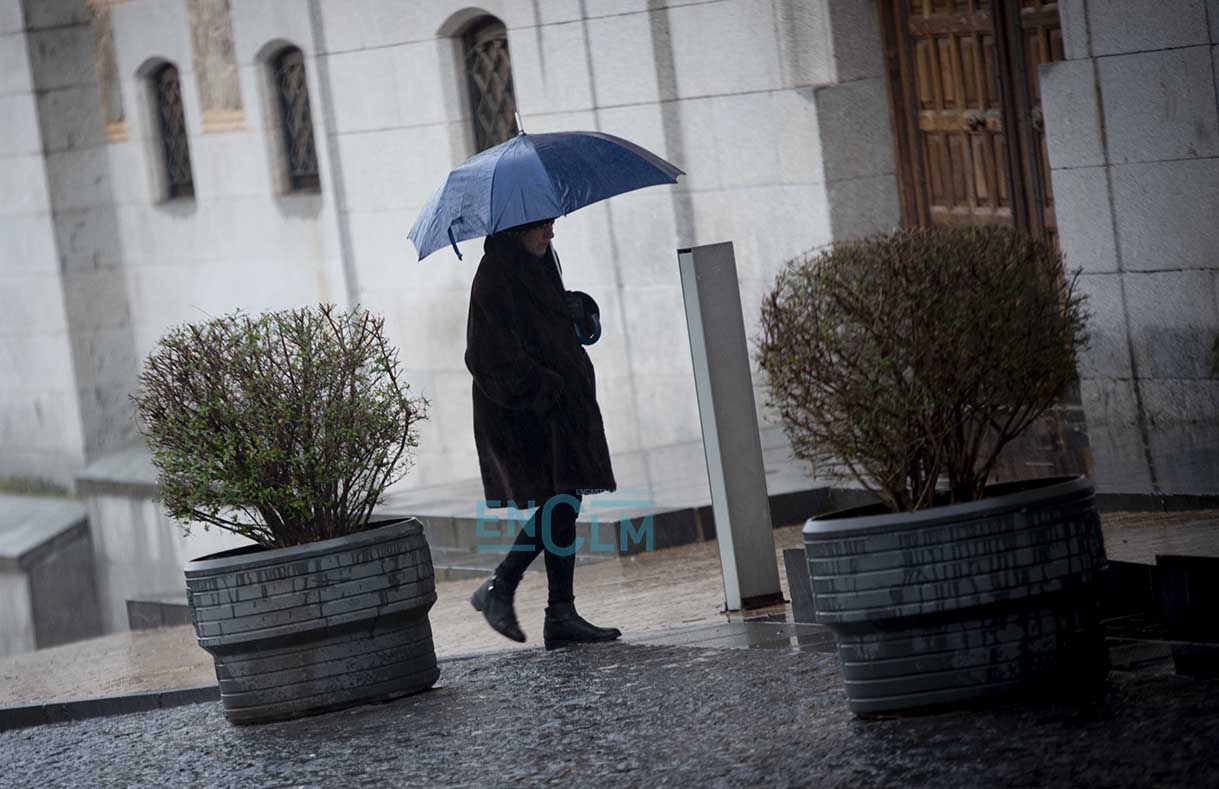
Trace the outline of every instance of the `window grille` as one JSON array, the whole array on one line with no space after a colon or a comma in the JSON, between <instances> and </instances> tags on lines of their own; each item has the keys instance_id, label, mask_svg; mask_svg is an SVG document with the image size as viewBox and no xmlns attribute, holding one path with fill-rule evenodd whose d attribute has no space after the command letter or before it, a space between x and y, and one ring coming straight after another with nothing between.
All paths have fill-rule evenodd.
<instances>
[{"instance_id":1,"label":"window grille","mask_svg":"<svg viewBox=\"0 0 1219 789\"><path fill-rule=\"evenodd\" d=\"M194 196L191 162L178 71L174 66L167 64L159 69L153 77L163 148L168 197L172 198Z\"/></svg>"},{"instance_id":2,"label":"window grille","mask_svg":"<svg viewBox=\"0 0 1219 789\"><path fill-rule=\"evenodd\" d=\"M283 137L289 187L293 191L315 191L320 188L320 184L304 59L300 49L293 47L285 49L274 59L273 68L276 88L279 97L280 119Z\"/></svg>"},{"instance_id":3,"label":"window grille","mask_svg":"<svg viewBox=\"0 0 1219 789\"><path fill-rule=\"evenodd\" d=\"M518 133L515 118L516 107L505 24L495 19L489 18L477 25L465 35L465 61L470 93L476 143L480 151L508 140Z\"/></svg>"}]
</instances>

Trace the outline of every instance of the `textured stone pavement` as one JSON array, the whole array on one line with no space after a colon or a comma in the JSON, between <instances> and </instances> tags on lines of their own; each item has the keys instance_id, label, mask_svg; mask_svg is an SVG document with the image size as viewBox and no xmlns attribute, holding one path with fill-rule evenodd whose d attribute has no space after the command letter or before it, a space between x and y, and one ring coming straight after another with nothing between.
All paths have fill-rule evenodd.
<instances>
[{"instance_id":1,"label":"textured stone pavement","mask_svg":"<svg viewBox=\"0 0 1219 789\"><path fill-rule=\"evenodd\" d=\"M864 721L853 717L845 709L834 656L792 649L728 650L615 644L549 653L534 649L446 662L437 688L417 696L281 724L236 729L225 722L217 703L0 733L0 786L403 786L565 783L603 787L647 785L976 786L1215 786L1214 748L1219 739L1219 684L1154 672L1112 672L1102 698L1093 703L1047 705L1024 702L995 710Z\"/></svg>"},{"instance_id":2,"label":"textured stone pavement","mask_svg":"<svg viewBox=\"0 0 1219 789\"><path fill-rule=\"evenodd\" d=\"M0 659L0 707L139 692L171 690L214 683L215 676L211 657L196 645L192 626L120 634ZM698 623L725 622L723 586L716 542L705 542L583 566L576 571L577 603L582 613L596 624L620 626L629 636ZM467 602L478 581L454 581L437 584L438 601L430 613L437 653L441 658L472 653L534 646L540 634L546 597L545 575L539 560L518 591L517 611L532 643L518 647L494 633ZM1108 558L1133 562L1153 563L1156 552L1219 556L1219 511L1174 513L1108 513L1102 514ZM783 588L787 592L782 548L801 545L800 525L775 529L777 562Z\"/></svg>"}]
</instances>

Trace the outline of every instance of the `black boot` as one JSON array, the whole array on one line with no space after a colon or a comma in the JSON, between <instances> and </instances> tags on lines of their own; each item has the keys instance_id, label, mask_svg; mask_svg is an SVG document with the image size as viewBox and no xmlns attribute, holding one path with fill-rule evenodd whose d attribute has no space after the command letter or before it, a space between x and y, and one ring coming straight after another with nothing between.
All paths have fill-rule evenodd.
<instances>
[{"instance_id":1,"label":"black boot","mask_svg":"<svg viewBox=\"0 0 1219 789\"><path fill-rule=\"evenodd\" d=\"M570 644L611 641L621 637L621 631L616 628L603 628L592 625L581 617L575 610L574 603L553 603L547 607L544 624L544 643L547 650Z\"/></svg>"},{"instance_id":2,"label":"black boot","mask_svg":"<svg viewBox=\"0 0 1219 789\"><path fill-rule=\"evenodd\" d=\"M493 575L481 584L471 597L471 604L478 611L482 612L492 628L502 635L516 642L525 642L526 638L518 623L513 604L514 589L502 581L497 575Z\"/></svg>"}]
</instances>

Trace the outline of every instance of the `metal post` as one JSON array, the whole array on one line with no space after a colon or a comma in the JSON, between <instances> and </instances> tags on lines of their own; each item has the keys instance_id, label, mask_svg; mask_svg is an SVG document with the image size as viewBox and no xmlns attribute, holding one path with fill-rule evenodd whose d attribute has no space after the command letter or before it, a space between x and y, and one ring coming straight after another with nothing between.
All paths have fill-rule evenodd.
<instances>
[{"instance_id":1,"label":"metal post","mask_svg":"<svg viewBox=\"0 0 1219 789\"><path fill-rule=\"evenodd\" d=\"M730 242L677 250L713 508L728 610L739 610L782 602L767 491L733 247Z\"/></svg>"}]
</instances>

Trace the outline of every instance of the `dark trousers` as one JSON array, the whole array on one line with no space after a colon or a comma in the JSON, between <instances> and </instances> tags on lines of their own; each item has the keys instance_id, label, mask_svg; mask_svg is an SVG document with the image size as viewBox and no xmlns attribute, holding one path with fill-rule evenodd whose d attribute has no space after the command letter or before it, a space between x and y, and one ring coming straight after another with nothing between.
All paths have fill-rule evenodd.
<instances>
[{"instance_id":1,"label":"dark trousers","mask_svg":"<svg viewBox=\"0 0 1219 789\"><path fill-rule=\"evenodd\" d=\"M582 499L580 495L568 494L554 497L538 509L522 528L510 550L496 570L496 574L509 591L514 591L525 571L539 553L544 553L548 584L548 603L551 605L574 602L573 580L575 561L575 525Z\"/></svg>"}]
</instances>

